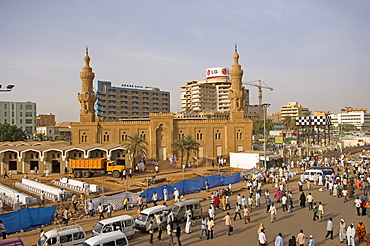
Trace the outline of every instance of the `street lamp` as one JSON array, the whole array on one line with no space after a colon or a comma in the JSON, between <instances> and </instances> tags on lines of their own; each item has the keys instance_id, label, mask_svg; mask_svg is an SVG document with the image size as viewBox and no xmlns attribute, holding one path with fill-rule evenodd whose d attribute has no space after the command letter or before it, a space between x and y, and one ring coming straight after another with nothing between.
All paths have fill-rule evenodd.
<instances>
[{"instance_id":1,"label":"street lamp","mask_svg":"<svg viewBox=\"0 0 370 246\"><path fill-rule=\"evenodd\" d=\"M14 85L7 85L6 89L1 89L2 87L1 83L0 85L0 92L9 92L16 86Z\"/></svg>"},{"instance_id":2,"label":"street lamp","mask_svg":"<svg viewBox=\"0 0 370 246\"><path fill-rule=\"evenodd\" d=\"M267 108L272 104L267 103L263 103L265 104L262 104L262 106L264 109L264 166L262 167L267 168L266 153L266 114Z\"/></svg>"}]
</instances>

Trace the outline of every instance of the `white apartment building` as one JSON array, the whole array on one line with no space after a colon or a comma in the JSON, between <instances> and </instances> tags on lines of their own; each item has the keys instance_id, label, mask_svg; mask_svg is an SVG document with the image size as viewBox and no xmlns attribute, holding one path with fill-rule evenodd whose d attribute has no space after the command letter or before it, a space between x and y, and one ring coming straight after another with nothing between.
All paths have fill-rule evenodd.
<instances>
[{"instance_id":1,"label":"white apartment building","mask_svg":"<svg viewBox=\"0 0 370 246\"><path fill-rule=\"evenodd\" d=\"M333 126L337 127L341 124L350 124L354 125L360 130L367 130L370 126L370 113L367 111L354 111L350 112L344 112L336 114L331 114L331 121L333 125Z\"/></svg>"},{"instance_id":2,"label":"white apartment building","mask_svg":"<svg viewBox=\"0 0 370 246\"><path fill-rule=\"evenodd\" d=\"M216 112L225 113L230 111L230 101L228 96L231 86L231 81L229 77L229 71L227 68L219 67L209 68L206 70L207 76L206 80L198 81L188 81L186 85L181 86L181 112ZM249 104L249 90L244 88L243 89L246 93L246 97L244 101L246 112Z\"/></svg>"},{"instance_id":3,"label":"white apartment building","mask_svg":"<svg viewBox=\"0 0 370 246\"><path fill-rule=\"evenodd\" d=\"M309 112L309 109L304 107L296 102L288 102L288 105L282 106L280 112L280 116L281 120L284 120L286 116L289 116L293 118L298 117L302 117L304 113L305 112Z\"/></svg>"},{"instance_id":4,"label":"white apartment building","mask_svg":"<svg viewBox=\"0 0 370 246\"><path fill-rule=\"evenodd\" d=\"M25 131L27 135L32 136L36 131L36 103L30 102L29 101L25 102L10 102L0 101L0 123L8 123L11 125L17 125L15 126L20 127Z\"/></svg>"}]
</instances>

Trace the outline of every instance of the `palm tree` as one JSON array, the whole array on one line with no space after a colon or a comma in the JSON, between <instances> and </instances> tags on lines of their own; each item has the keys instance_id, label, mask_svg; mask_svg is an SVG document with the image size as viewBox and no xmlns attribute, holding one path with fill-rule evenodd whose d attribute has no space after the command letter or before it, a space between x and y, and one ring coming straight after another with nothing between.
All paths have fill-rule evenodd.
<instances>
[{"instance_id":1,"label":"palm tree","mask_svg":"<svg viewBox=\"0 0 370 246\"><path fill-rule=\"evenodd\" d=\"M183 164L183 159L185 151L185 144L184 137L182 137L182 138L174 140L173 144L172 142L172 146L173 146L175 150L179 151L180 153L181 167Z\"/></svg>"},{"instance_id":2,"label":"palm tree","mask_svg":"<svg viewBox=\"0 0 370 246\"><path fill-rule=\"evenodd\" d=\"M192 153L196 154L199 150L200 144L190 135L185 136L181 137L183 138L177 139L172 144L175 149L176 150L180 151L181 159L181 167L183 164L183 159L185 155L186 157L186 163L188 162L190 157Z\"/></svg>"},{"instance_id":3,"label":"palm tree","mask_svg":"<svg viewBox=\"0 0 370 246\"><path fill-rule=\"evenodd\" d=\"M200 144L190 135L188 135L184 137L185 143L185 149L186 159L186 163L188 163L190 156L193 152L193 154L197 154L199 150Z\"/></svg>"},{"instance_id":4,"label":"palm tree","mask_svg":"<svg viewBox=\"0 0 370 246\"><path fill-rule=\"evenodd\" d=\"M147 154L147 146L148 144L144 137L140 136L138 135L140 134L133 134L132 136L128 136L127 138L127 142L123 143L124 153L129 155L128 156L128 157L131 162L130 164L132 168L133 166L136 158L139 157L145 157Z\"/></svg>"}]
</instances>

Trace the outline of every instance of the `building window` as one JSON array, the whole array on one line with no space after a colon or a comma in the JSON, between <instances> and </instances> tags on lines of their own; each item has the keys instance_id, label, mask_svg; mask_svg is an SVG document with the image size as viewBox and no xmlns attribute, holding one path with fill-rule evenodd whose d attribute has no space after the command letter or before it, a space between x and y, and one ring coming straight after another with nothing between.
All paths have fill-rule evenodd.
<instances>
[{"instance_id":1,"label":"building window","mask_svg":"<svg viewBox=\"0 0 370 246\"><path fill-rule=\"evenodd\" d=\"M196 134L196 140L202 140L203 136L203 135L200 129Z\"/></svg>"},{"instance_id":2,"label":"building window","mask_svg":"<svg viewBox=\"0 0 370 246\"><path fill-rule=\"evenodd\" d=\"M21 118L20 120L20 124L23 124L23 120Z\"/></svg>"},{"instance_id":3,"label":"building window","mask_svg":"<svg viewBox=\"0 0 370 246\"><path fill-rule=\"evenodd\" d=\"M143 130L140 135L141 138L143 138L143 140L146 140L146 136Z\"/></svg>"},{"instance_id":4,"label":"building window","mask_svg":"<svg viewBox=\"0 0 370 246\"><path fill-rule=\"evenodd\" d=\"M127 141L128 137L127 133L125 132L124 131L121 137L122 141Z\"/></svg>"},{"instance_id":5,"label":"building window","mask_svg":"<svg viewBox=\"0 0 370 246\"><path fill-rule=\"evenodd\" d=\"M221 134L218 129L215 134L215 139L217 140L221 140Z\"/></svg>"},{"instance_id":6,"label":"building window","mask_svg":"<svg viewBox=\"0 0 370 246\"><path fill-rule=\"evenodd\" d=\"M32 105L26 105L25 109L28 110L26 109L31 110L32 109Z\"/></svg>"},{"instance_id":7,"label":"building window","mask_svg":"<svg viewBox=\"0 0 370 246\"><path fill-rule=\"evenodd\" d=\"M242 134L241 130L238 130L236 134L236 139L240 140L243 139L243 132Z\"/></svg>"},{"instance_id":8,"label":"building window","mask_svg":"<svg viewBox=\"0 0 370 246\"><path fill-rule=\"evenodd\" d=\"M103 141L105 142L109 142L109 136L107 132L106 131L103 137Z\"/></svg>"},{"instance_id":9,"label":"building window","mask_svg":"<svg viewBox=\"0 0 370 246\"><path fill-rule=\"evenodd\" d=\"M180 131L179 134L179 139L181 139L185 136L184 135L183 131Z\"/></svg>"},{"instance_id":10,"label":"building window","mask_svg":"<svg viewBox=\"0 0 370 246\"><path fill-rule=\"evenodd\" d=\"M81 137L81 142L86 143L87 141L87 136L85 132L84 132Z\"/></svg>"},{"instance_id":11,"label":"building window","mask_svg":"<svg viewBox=\"0 0 370 246\"><path fill-rule=\"evenodd\" d=\"M4 112L4 117L7 117L7 112Z\"/></svg>"},{"instance_id":12,"label":"building window","mask_svg":"<svg viewBox=\"0 0 370 246\"><path fill-rule=\"evenodd\" d=\"M20 112L20 117L24 116L23 115L23 112Z\"/></svg>"},{"instance_id":13,"label":"building window","mask_svg":"<svg viewBox=\"0 0 370 246\"><path fill-rule=\"evenodd\" d=\"M32 124L32 119L26 119L26 122L24 123L28 124Z\"/></svg>"}]
</instances>

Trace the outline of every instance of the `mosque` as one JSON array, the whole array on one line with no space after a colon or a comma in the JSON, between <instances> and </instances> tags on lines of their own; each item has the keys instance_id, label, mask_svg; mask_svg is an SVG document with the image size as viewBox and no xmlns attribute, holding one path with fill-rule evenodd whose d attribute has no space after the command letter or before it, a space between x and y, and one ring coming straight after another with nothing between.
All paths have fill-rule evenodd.
<instances>
[{"instance_id":1,"label":"mosque","mask_svg":"<svg viewBox=\"0 0 370 246\"><path fill-rule=\"evenodd\" d=\"M93 80L95 75L90 65L90 58L87 49L84 59L85 64L80 73L82 88L81 93L77 93L80 104L80 121L71 123L72 144L59 141L55 142L12 142L0 143L0 160L1 172L10 171L15 171L19 173L29 173L37 169L38 173L43 173L47 170L52 173L62 173L67 166L70 158L100 158L105 157L123 164L129 163L124 153L123 145L129 136L137 134L145 138L148 143L146 159L167 160L173 155L180 157L172 145L175 140L190 134L200 145L199 151L196 157L201 158L213 158L220 156L228 157L230 152L236 152L252 150L252 138L253 122L245 117L244 106L245 92L242 87L242 81L243 71L239 62L239 55L236 48L233 57L234 63L230 72L231 82L231 88L228 94L230 102L230 116L225 118L196 118L176 117L176 113L150 113L148 118L135 119L113 122L104 122L101 118L95 117L94 107L96 96L93 90Z\"/></svg>"}]
</instances>

